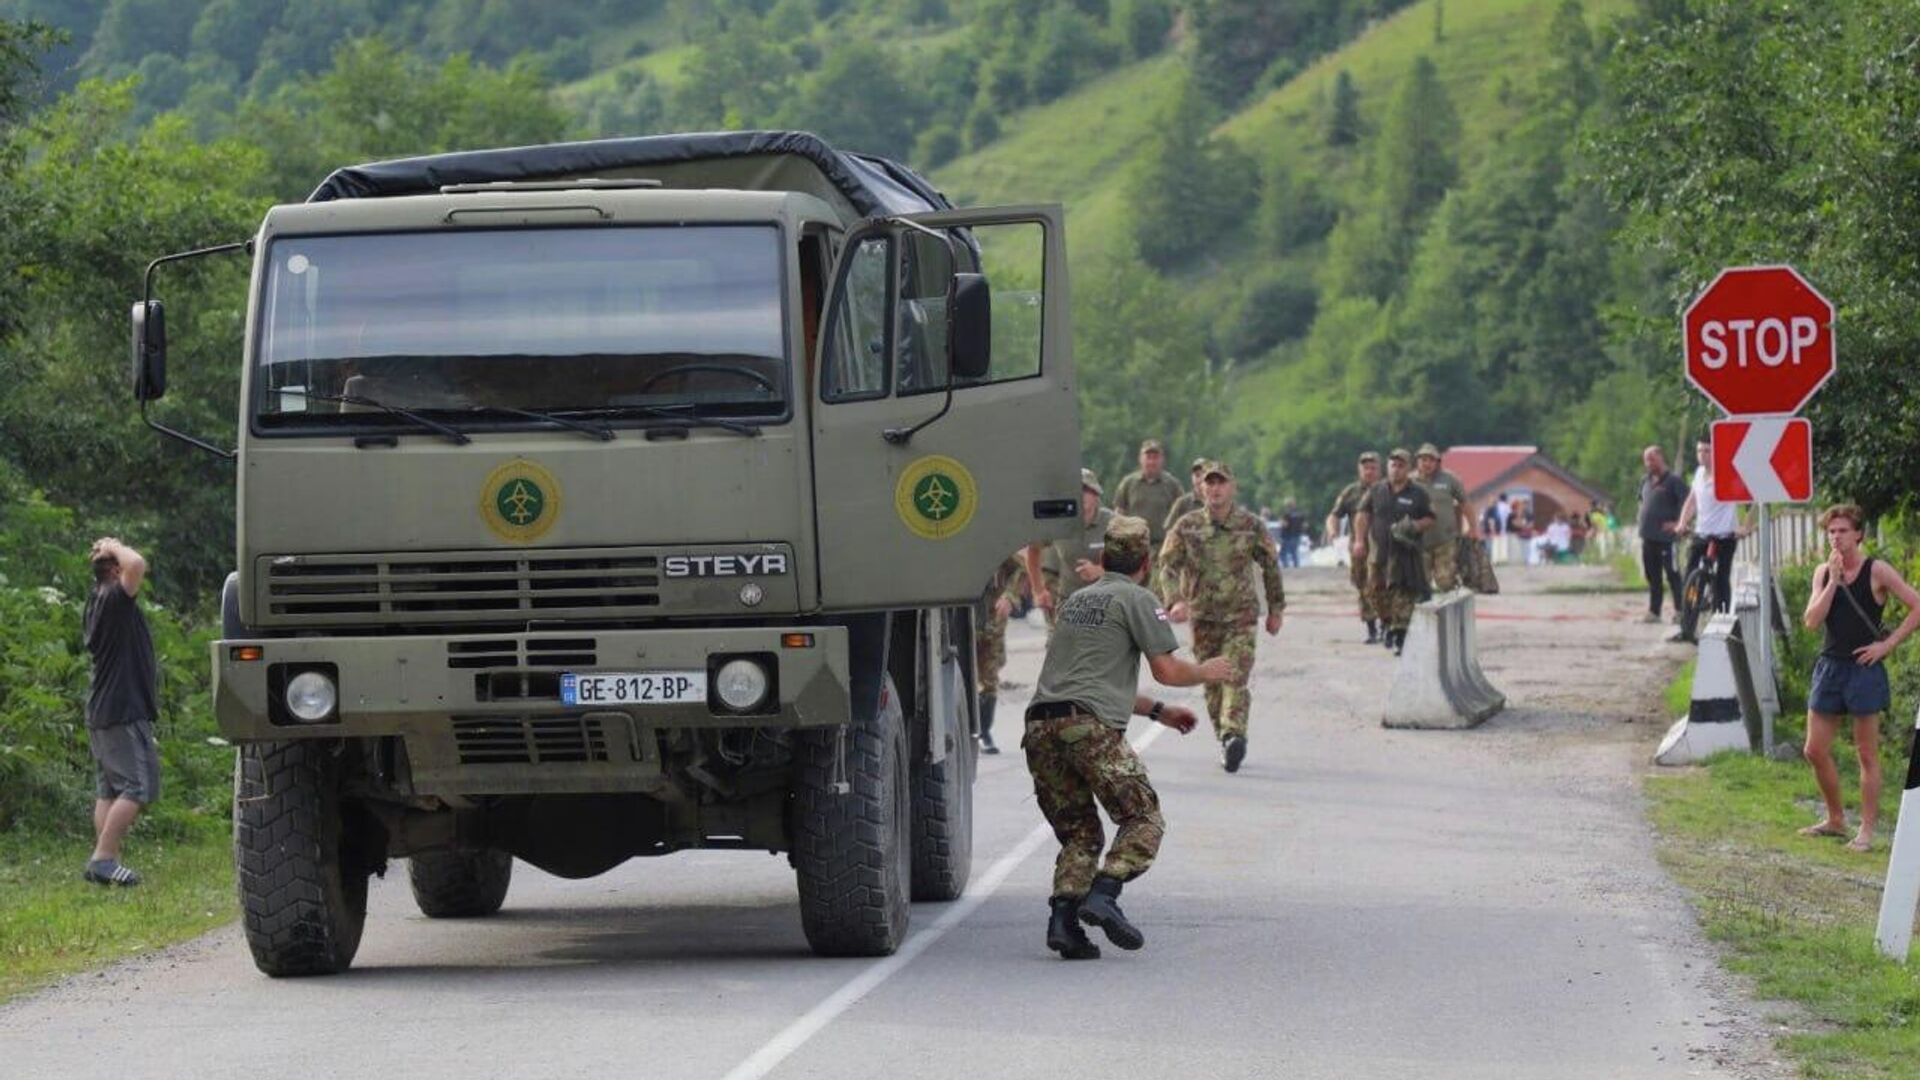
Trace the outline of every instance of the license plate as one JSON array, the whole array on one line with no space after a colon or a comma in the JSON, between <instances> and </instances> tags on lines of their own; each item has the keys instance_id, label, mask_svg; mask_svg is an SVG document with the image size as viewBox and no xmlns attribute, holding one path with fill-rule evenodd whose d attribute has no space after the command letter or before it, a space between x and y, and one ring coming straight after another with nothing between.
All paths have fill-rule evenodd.
<instances>
[{"instance_id":1,"label":"license plate","mask_svg":"<svg viewBox=\"0 0 1920 1080\"><path fill-rule=\"evenodd\" d=\"M661 672L626 673L561 674L561 696L563 704L569 706L610 706L644 704L667 704L705 701L706 673L702 671L665 671Z\"/></svg>"}]
</instances>

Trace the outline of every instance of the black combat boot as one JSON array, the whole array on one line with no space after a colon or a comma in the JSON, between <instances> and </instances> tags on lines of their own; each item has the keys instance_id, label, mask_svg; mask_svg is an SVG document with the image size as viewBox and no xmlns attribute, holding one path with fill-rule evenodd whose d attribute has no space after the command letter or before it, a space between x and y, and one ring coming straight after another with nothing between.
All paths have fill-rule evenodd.
<instances>
[{"instance_id":1,"label":"black combat boot","mask_svg":"<svg viewBox=\"0 0 1920 1080\"><path fill-rule=\"evenodd\" d=\"M1245 736L1234 735L1226 738L1223 745L1223 765L1226 772L1231 773L1237 772L1246 755L1247 744Z\"/></svg>"},{"instance_id":2,"label":"black combat boot","mask_svg":"<svg viewBox=\"0 0 1920 1080\"><path fill-rule=\"evenodd\" d=\"M1370 645L1379 643L1380 639L1380 632L1378 620L1373 619L1364 620L1367 630L1367 636L1364 643Z\"/></svg>"},{"instance_id":3,"label":"black combat boot","mask_svg":"<svg viewBox=\"0 0 1920 1080\"><path fill-rule=\"evenodd\" d=\"M988 755L998 755L1000 751L993 741L991 734L997 700L997 695L984 695L979 698L980 714L980 730L981 752Z\"/></svg>"},{"instance_id":4,"label":"black combat boot","mask_svg":"<svg viewBox=\"0 0 1920 1080\"><path fill-rule=\"evenodd\" d=\"M1088 895L1080 904L1079 920L1101 928L1111 943L1125 950L1138 950L1144 943L1144 936L1124 915L1116 902L1123 884L1119 879L1104 874L1096 877Z\"/></svg>"},{"instance_id":5,"label":"black combat boot","mask_svg":"<svg viewBox=\"0 0 1920 1080\"><path fill-rule=\"evenodd\" d=\"M1390 646L1395 657L1401 655L1403 650L1407 631L1403 628L1391 631Z\"/></svg>"},{"instance_id":6,"label":"black combat boot","mask_svg":"<svg viewBox=\"0 0 1920 1080\"><path fill-rule=\"evenodd\" d=\"M1055 897L1050 900L1051 913L1047 931L1047 946L1067 960L1100 959L1100 948L1088 938L1078 919L1079 901L1069 897Z\"/></svg>"}]
</instances>

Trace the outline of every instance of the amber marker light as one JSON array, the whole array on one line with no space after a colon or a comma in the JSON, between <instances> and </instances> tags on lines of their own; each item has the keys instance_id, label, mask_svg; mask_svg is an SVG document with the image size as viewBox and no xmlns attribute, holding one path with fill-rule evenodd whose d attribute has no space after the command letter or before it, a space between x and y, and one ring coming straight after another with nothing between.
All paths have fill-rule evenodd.
<instances>
[{"instance_id":1,"label":"amber marker light","mask_svg":"<svg viewBox=\"0 0 1920 1080\"><path fill-rule=\"evenodd\" d=\"M782 635L782 646L789 649L806 648L811 648L814 643L813 635L806 633L787 633Z\"/></svg>"},{"instance_id":2,"label":"amber marker light","mask_svg":"<svg viewBox=\"0 0 1920 1080\"><path fill-rule=\"evenodd\" d=\"M259 646L238 646L230 648L230 657L233 661L244 662L255 662L263 659L263 649Z\"/></svg>"}]
</instances>

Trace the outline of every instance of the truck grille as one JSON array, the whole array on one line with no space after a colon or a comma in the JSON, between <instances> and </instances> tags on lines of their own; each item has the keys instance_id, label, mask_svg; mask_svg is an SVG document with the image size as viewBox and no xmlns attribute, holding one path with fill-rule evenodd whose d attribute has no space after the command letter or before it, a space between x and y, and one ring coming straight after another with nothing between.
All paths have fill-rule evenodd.
<instances>
[{"instance_id":1,"label":"truck grille","mask_svg":"<svg viewBox=\"0 0 1920 1080\"><path fill-rule=\"evenodd\" d=\"M278 625L373 620L394 624L577 617L603 618L649 613L660 604L658 557L615 549L578 549L535 553L497 552L376 556L321 555L266 561L263 602L269 621Z\"/></svg>"},{"instance_id":2,"label":"truck grille","mask_svg":"<svg viewBox=\"0 0 1920 1080\"><path fill-rule=\"evenodd\" d=\"M455 743L461 765L532 765L570 763L605 762L610 760L607 733L599 719L583 717L454 717L452 723Z\"/></svg>"}]
</instances>

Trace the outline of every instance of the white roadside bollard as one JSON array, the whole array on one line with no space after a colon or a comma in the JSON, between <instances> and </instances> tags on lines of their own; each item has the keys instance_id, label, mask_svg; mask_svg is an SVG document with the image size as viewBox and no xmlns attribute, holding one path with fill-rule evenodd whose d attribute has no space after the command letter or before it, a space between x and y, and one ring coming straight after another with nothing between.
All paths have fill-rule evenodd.
<instances>
[{"instance_id":1,"label":"white roadside bollard","mask_svg":"<svg viewBox=\"0 0 1920 1080\"><path fill-rule=\"evenodd\" d=\"M1492 687L1479 667L1474 629L1474 594L1461 588L1415 607L1403 651L1396 664L1382 721L1385 728L1456 729L1473 727L1504 708L1506 698Z\"/></svg>"},{"instance_id":2,"label":"white roadside bollard","mask_svg":"<svg viewBox=\"0 0 1920 1080\"><path fill-rule=\"evenodd\" d=\"M1878 920L1876 943L1882 954L1903 963L1908 959L1916 908L1920 906L1920 712L1916 712L1916 731L1904 785Z\"/></svg>"},{"instance_id":3,"label":"white roadside bollard","mask_svg":"<svg viewBox=\"0 0 1920 1080\"><path fill-rule=\"evenodd\" d=\"M1729 649L1742 647L1729 640L1736 618L1728 612L1714 616L1700 637L1689 709L1667 732L1654 756L1655 764L1673 766L1696 764L1722 750L1751 750L1747 731L1742 719L1738 691Z\"/></svg>"}]
</instances>

